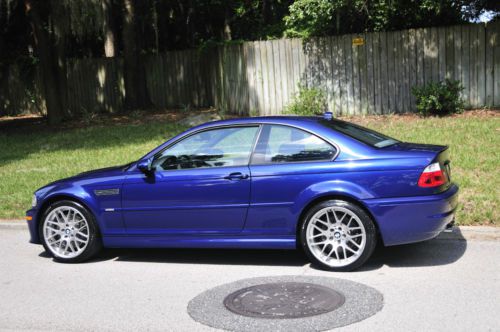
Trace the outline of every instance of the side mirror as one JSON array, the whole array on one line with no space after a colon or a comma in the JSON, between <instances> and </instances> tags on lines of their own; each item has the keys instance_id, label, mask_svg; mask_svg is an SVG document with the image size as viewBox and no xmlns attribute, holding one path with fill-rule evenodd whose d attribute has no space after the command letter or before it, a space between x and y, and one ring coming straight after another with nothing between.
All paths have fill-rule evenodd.
<instances>
[{"instance_id":1,"label":"side mirror","mask_svg":"<svg viewBox=\"0 0 500 332\"><path fill-rule=\"evenodd\" d=\"M152 166L152 159L143 159L138 162L136 167L142 172L147 175L149 176L150 175L154 172L154 168Z\"/></svg>"}]
</instances>

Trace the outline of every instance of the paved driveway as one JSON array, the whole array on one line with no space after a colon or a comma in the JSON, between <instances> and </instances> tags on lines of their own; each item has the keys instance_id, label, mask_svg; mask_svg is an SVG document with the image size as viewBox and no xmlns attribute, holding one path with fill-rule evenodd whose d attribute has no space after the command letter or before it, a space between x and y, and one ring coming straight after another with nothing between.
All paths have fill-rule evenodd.
<instances>
[{"instance_id":1,"label":"paved driveway","mask_svg":"<svg viewBox=\"0 0 500 332\"><path fill-rule=\"evenodd\" d=\"M311 268L303 256L295 251L187 250L108 250L99 259L89 263L76 265L57 264L45 255L41 247L27 243L28 233L23 229L0 229L0 329L55 330L129 330L199 331L211 329L192 320L185 310L189 300L209 288L244 278L264 276L293 275L333 276L363 283L379 290L384 296L384 307L379 313L363 321L340 329L347 331L405 331L477 331L500 330L500 242L492 241L436 239L425 243L387 248L378 248L374 256L362 271L351 273L328 273Z\"/></svg>"}]
</instances>

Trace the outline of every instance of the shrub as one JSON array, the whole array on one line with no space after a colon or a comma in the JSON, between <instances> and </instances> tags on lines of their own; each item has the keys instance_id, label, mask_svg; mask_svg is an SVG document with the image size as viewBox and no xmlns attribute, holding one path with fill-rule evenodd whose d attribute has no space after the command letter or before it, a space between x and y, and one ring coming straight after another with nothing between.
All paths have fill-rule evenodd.
<instances>
[{"instance_id":1,"label":"shrub","mask_svg":"<svg viewBox=\"0 0 500 332\"><path fill-rule=\"evenodd\" d=\"M432 82L422 86L412 87L412 93L416 98L417 110L421 115L426 116L433 115L442 116L455 113L459 113L463 111L464 102L460 96L460 94L464 88L459 81L446 80L443 82Z\"/></svg>"},{"instance_id":2,"label":"shrub","mask_svg":"<svg viewBox=\"0 0 500 332\"><path fill-rule=\"evenodd\" d=\"M318 88L309 88L299 85L299 91L295 95L291 103L286 106L286 113L290 113L298 115L308 116L315 115L323 113L326 108L326 97L324 91Z\"/></svg>"},{"instance_id":3,"label":"shrub","mask_svg":"<svg viewBox=\"0 0 500 332\"><path fill-rule=\"evenodd\" d=\"M335 3L329 0L296 0L298 1L293 1L289 7L289 15L284 17L285 27L286 27L285 34L289 37L309 38L310 36L322 35L327 31L331 23L336 6Z\"/></svg>"}]
</instances>

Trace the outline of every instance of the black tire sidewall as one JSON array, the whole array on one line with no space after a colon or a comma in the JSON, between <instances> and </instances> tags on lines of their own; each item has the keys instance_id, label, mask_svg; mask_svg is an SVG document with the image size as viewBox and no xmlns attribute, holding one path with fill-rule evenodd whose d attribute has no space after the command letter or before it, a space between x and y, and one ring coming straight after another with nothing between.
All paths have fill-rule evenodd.
<instances>
[{"instance_id":1,"label":"black tire sidewall","mask_svg":"<svg viewBox=\"0 0 500 332\"><path fill-rule=\"evenodd\" d=\"M323 270L342 272L351 271L358 268L366 262L372 254L375 248L377 241L377 231L374 223L368 214L361 208L357 205L343 200L326 200L315 205L308 210L301 221L300 234L299 233L301 247L314 265ZM360 257L355 261L348 265L340 267L332 267L322 262L316 258L307 245L306 234L307 227L311 221L312 216L322 209L327 208L328 207L340 207L348 209L357 215L360 220L363 224L366 234L366 245Z\"/></svg>"},{"instance_id":2,"label":"black tire sidewall","mask_svg":"<svg viewBox=\"0 0 500 332\"><path fill-rule=\"evenodd\" d=\"M100 238L97 224L93 215L89 210L77 202L69 200L62 200L50 204L44 211L40 220L38 229L40 238L46 252L52 256L55 261L66 263L78 263L87 260L96 254L102 247L102 243ZM67 206L77 209L86 218L89 228L89 241L86 248L80 255L72 258L64 258L54 255L52 251L50 250L43 233L43 228L48 216L56 207Z\"/></svg>"}]
</instances>

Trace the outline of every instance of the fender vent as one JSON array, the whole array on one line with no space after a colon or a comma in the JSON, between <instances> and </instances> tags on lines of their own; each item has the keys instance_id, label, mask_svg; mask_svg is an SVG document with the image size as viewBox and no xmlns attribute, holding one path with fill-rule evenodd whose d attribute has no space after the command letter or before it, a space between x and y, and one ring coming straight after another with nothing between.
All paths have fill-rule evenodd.
<instances>
[{"instance_id":1,"label":"fender vent","mask_svg":"<svg viewBox=\"0 0 500 332\"><path fill-rule=\"evenodd\" d=\"M120 191L119 189L104 189L100 190L94 190L95 195L98 196L103 196L118 195Z\"/></svg>"}]
</instances>

